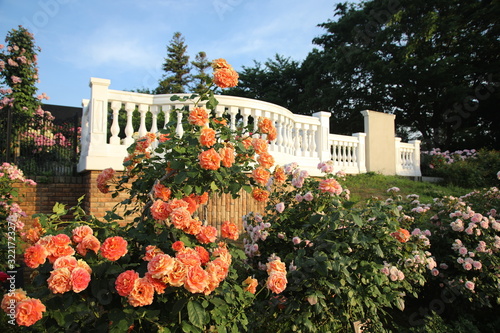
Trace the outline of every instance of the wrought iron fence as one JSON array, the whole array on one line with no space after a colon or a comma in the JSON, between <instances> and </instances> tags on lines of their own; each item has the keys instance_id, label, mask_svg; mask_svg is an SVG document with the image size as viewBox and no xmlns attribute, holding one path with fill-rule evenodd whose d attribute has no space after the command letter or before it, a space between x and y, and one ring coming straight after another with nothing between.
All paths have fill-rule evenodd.
<instances>
[{"instance_id":1,"label":"wrought iron fence","mask_svg":"<svg viewBox=\"0 0 500 333\"><path fill-rule=\"evenodd\" d=\"M0 161L16 164L28 176L66 176L76 174L76 166L79 156L81 114L70 109L73 114L57 118L46 112L21 126L12 126L11 118L7 117L1 121L0 142Z\"/></svg>"}]
</instances>

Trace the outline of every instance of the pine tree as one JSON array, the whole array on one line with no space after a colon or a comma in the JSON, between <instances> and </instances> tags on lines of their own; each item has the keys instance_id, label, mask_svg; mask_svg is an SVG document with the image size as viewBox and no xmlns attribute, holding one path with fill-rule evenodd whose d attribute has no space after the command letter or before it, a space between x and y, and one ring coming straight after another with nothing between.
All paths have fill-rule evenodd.
<instances>
[{"instance_id":1,"label":"pine tree","mask_svg":"<svg viewBox=\"0 0 500 333\"><path fill-rule=\"evenodd\" d=\"M193 80L195 84L193 87L193 91L198 94L206 92L209 86L210 79L210 75L205 72L211 67L211 62L207 60L206 52L200 51L196 56L195 61L192 61L191 63L198 73L192 76Z\"/></svg>"},{"instance_id":2,"label":"pine tree","mask_svg":"<svg viewBox=\"0 0 500 333\"><path fill-rule=\"evenodd\" d=\"M162 67L165 72L162 79L159 83L159 87L155 90L157 94L177 93L185 93L187 85L190 83L191 79L189 75L190 71L189 62L189 55L186 54L187 47L184 38L180 32L175 32L172 39L167 47L167 58L165 58L165 62Z\"/></svg>"}]
</instances>

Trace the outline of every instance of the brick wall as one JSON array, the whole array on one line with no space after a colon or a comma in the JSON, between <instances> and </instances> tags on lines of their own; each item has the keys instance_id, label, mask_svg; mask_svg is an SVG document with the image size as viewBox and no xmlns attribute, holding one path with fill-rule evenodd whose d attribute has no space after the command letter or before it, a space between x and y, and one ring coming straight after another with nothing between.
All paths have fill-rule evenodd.
<instances>
[{"instance_id":1,"label":"brick wall","mask_svg":"<svg viewBox=\"0 0 500 333\"><path fill-rule=\"evenodd\" d=\"M118 203L127 197L124 193L113 199L111 193L103 194L97 188L96 178L101 171L88 171L74 177L45 177L31 178L38 183L33 187L17 183L14 185L18 190L21 197L20 207L30 216L36 213L51 213L53 205L57 202L64 204L68 207L76 205L79 197L85 195L82 207L88 214L101 218ZM229 194L217 195L212 195L206 205L199 208L198 213L200 219L206 220L208 225L212 225L219 229L223 222L228 220L239 225L241 232L242 228L241 217L251 211L256 212L264 212L264 204L255 201L247 192L241 190L239 198L233 199ZM28 224L33 220L27 217L24 222ZM132 221L134 217L129 217L124 223ZM124 212L120 209L118 215Z\"/></svg>"}]
</instances>

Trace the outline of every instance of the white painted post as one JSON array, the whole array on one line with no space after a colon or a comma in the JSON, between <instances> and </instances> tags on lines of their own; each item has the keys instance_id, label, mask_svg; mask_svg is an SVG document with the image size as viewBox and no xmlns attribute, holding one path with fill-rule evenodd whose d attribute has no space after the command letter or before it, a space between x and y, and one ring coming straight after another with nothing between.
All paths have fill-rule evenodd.
<instances>
[{"instance_id":1,"label":"white painted post","mask_svg":"<svg viewBox=\"0 0 500 333\"><path fill-rule=\"evenodd\" d=\"M412 140L408 142L414 145L413 160L413 164L414 176L420 177L422 176L420 166L421 162L420 161L420 145L421 141L419 140Z\"/></svg>"},{"instance_id":2,"label":"white painted post","mask_svg":"<svg viewBox=\"0 0 500 333\"><path fill-rule=\"evenodd\" d=\"M351 136L357 137L358 139L357 160L357 165L359 174L360 173L365 173L367 172L366 161L366 142L365 144L366 137L366 133L360 132L359 133L355 133Z\"/></svg>"},{"instance_id":3,"label":"white painted post","mask_svg":"<svg viewBox=\"0 0 500 333\"><path fill-rule=\"evenodd\" d=\"M398 175L402 174L403 171L404 173L404 169L402 165L401 145L401 138L399 137L395 137L395 143L396 163L396 174Z\"/></svg>"},{"instance_id":4,"label":"white painted post","mask_svg":"<svg viewBox=\"0 0 500 333\"><path fill-rule=\"evenodd\" d=\"M91 94L91 98L89 114L89 126L90 142L94 145L106 144L107 130L107 120L108 100L107 96L108 94L108 88L110 84L110 80L97 78L91 78L90 82Z\"/></svg>"},{"instance_id":5,"label":"white painted post","mask_svg":"<svg viewBox=\"0 0 500 333\"><path fill-rule=\"evenodd\" d=\"M317 138L316 142L317 142L316 152L317 151L320 162L323 162L331 159L331 154L328 139L330 131L330 123L329 118L331 117L331 113L322 111L313 114L313 116L319 119L320 123L319 127L316 133Z\"/></svg>"}]
</instances>

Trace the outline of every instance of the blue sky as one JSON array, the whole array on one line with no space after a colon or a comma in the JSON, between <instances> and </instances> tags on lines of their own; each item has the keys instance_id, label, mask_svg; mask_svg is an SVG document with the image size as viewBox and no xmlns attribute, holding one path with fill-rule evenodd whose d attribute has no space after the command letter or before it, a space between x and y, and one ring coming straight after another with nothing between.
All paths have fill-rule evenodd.
<instances>
[{"instance_id":1,"label":"blue sky","mask_svg":"<svg viewBox=\"0 0 500 333\"><path fill-rule=\"evenodd\" d=\"M155 88L163 73L161 66L167 53L166 48L176 31L181 32L188 47L187 52L193 60L198 51L205 51L209 59L224 58L238 70L243 66L253 66L253 60L263 62L277 53L301 62L313 48L312 39L324 33L317 25L333 18L334 9L338 0L319 0L305 1L283 0L92 0L0 0L0 35L2 44L8 31L22 25L34 33L36 45L42 48L38 62L40 82L37 86L40 93L44 92L51 98L45 103L72 106L81 106L81 100L90 97L89 81L92 76L111 80L111 89L124 90L139 88Z\"/></svg>"}]
</instances>

